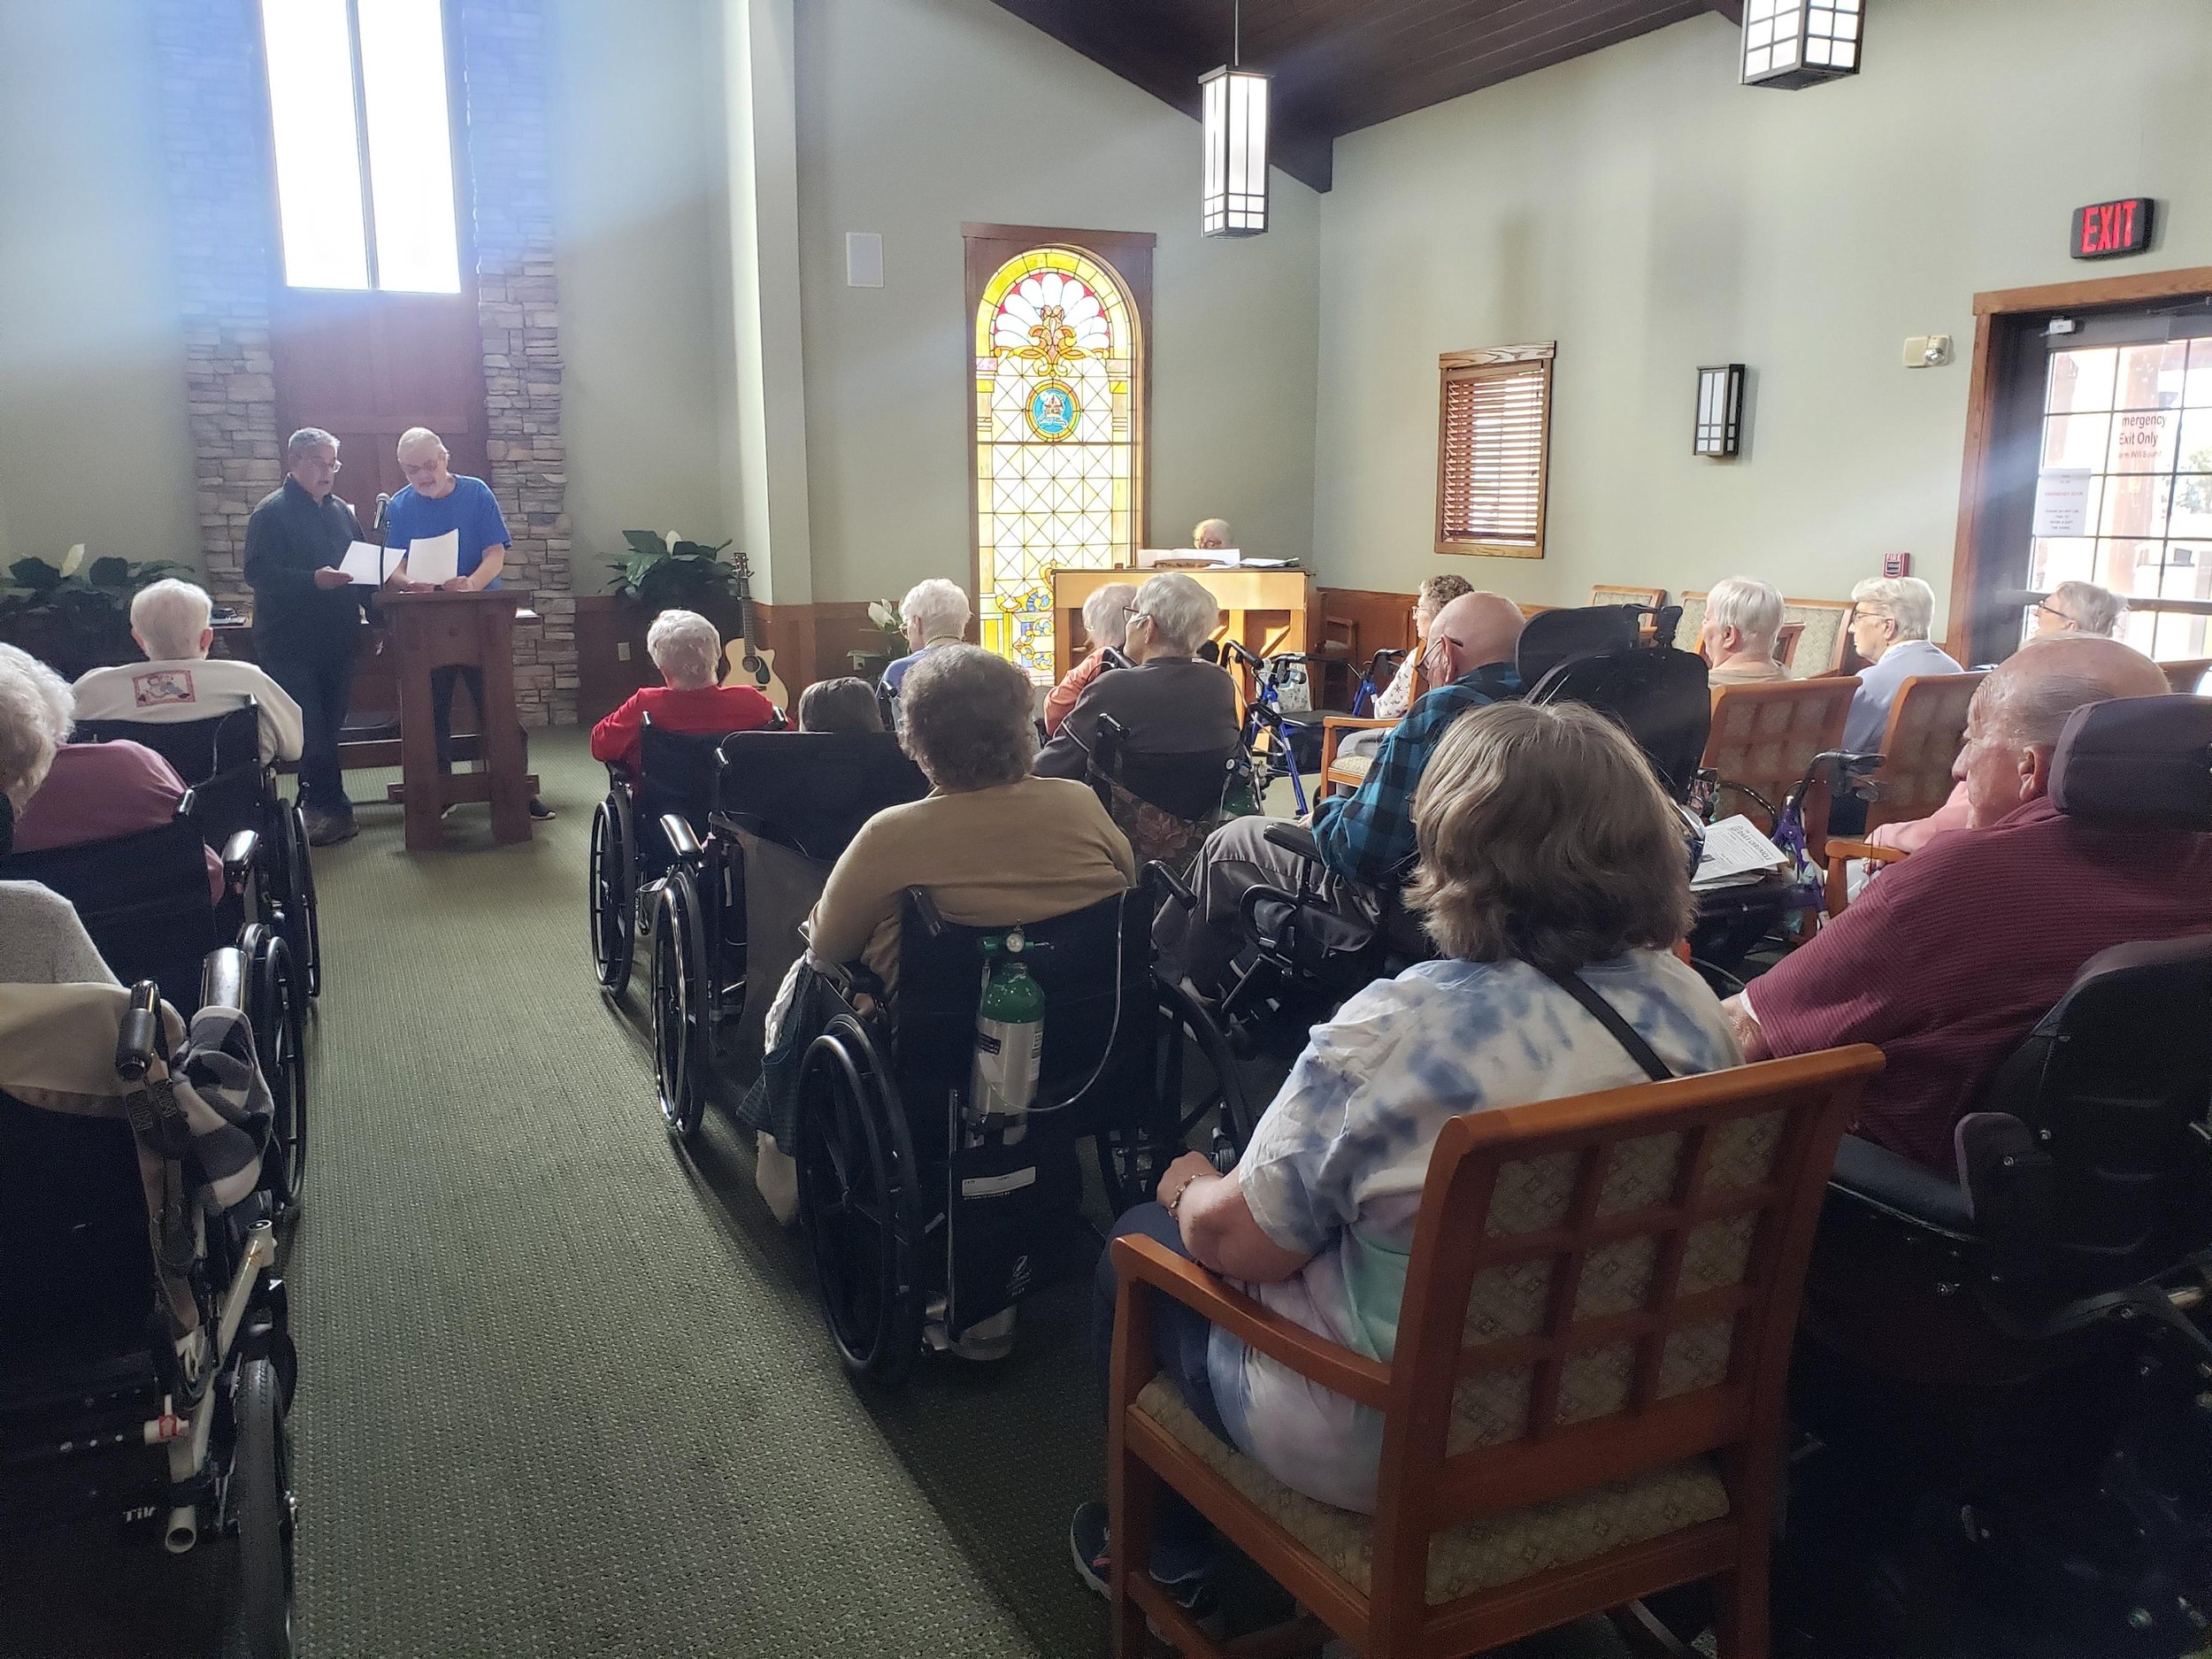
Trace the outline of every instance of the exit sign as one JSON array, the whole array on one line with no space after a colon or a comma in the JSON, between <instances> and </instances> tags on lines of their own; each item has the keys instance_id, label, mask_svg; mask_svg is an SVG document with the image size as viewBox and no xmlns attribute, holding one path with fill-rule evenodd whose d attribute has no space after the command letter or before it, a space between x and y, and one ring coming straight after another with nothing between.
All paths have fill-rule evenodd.
<instances>
[{"instance_id":1,"label":"exit sign","mask_svg":"<svg viewBox=\"0 0 2212 1659\"><path fill-rule=\"evenodd\" d=\"M2093 259L2139 253L2148 247L2154 204L2151 199L2136 197L2096 204L2078 209L2073 216L2070 253L2076 259Z\"/></svg>"}]
</instances>

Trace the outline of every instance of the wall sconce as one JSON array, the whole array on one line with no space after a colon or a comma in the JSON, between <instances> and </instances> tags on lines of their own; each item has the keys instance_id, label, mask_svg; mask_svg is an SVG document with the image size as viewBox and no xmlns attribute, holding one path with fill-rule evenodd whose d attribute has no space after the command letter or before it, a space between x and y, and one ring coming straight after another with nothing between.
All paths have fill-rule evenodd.
<instances>
[{"instance_id":1,"label":"wall sconce","mask_svg":"<svg viewBox=\"0 0 2212 1659\"><path fill-rule=\"evenodd\" d=\"M1698 392L1694 453L1702 457L1735 457L1740 452L1743 397L1747 366L1739 363L1698 368Z\"/></svg>"},{"instance_id":2,"label":"wall sconce","mask_svg":"<svg viewBox=\"0 0 2212 1659\"><path fill-rule=\"evenodd\" d=\"M1821 81L1858 73L1863 43L1863 0L1744 0L1742 83L1793 90Z\"/></svg>"}]
</instances>

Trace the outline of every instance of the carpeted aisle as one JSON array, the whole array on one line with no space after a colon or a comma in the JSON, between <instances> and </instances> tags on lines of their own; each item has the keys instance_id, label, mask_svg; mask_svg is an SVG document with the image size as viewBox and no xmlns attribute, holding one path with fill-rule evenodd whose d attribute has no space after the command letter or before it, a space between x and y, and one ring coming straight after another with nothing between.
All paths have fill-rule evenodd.
<instances>
[{"instance_id":1,"label":"carpeted aisle","mask_svg":"<svg viewBox=\"0 0 2212 1659\"><path fill-rule=\"evenodd\" d=\"M1072 1504L1100 1491L1103 1394L1087 1357L1087 1284L1074 1277L1025 1302L1018 1352L996 1368L926 1362L901 1394L861 1395L844 1379L818 1320L806 1262L752 1194L750 1151L716 1110L695 1160L672 1147L655 1108L638 979L623 1010L602 999L589 965L582 895L590 810L604 785L576 732L538 736L532 751L560 818L525 847L495 848L480 807L455 814L451 850L416 858L404 852L397 808L365 806L357 841L319 854L327 984L311 1043L314 1083L308 1201L287 1263L303 1378L294 1418L301 1510L296 1636L307 1659L520 1659L526 1655L1103 1655L1106 1617L1066 1564L1064 1526ZM153 1549L15 1558L0 1571L0 1655L151 1656L218 1649L221 1546L173 1563ZM1269 1600L1246 1578L1231 1600L1246 1615ZM1605 1653L1588 1640L1531 1652Z\"/></svg>"}]
</instances>

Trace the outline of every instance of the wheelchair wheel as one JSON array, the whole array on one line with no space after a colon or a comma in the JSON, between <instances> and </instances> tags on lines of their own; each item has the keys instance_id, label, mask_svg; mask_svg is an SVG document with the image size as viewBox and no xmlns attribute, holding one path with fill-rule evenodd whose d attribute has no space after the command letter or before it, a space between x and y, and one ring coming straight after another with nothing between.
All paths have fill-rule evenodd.
<instances>
[{"instance_id":1,"label":"wheelchair wheel","mask_svg":"<svg viewBox=\"0 0 2212 1659\"><path fill-rule=\"evenodd\" d=\"M653 929L650 983L656 1083L659 1104L671 1133L687 1142L697 1134L703 1115L712 1041L708 1028L710 991L702 906L689 871L673 871L662 887Z\"/></svg>"},{"instance_id":2,"label":"wheelchair wheel","mask_svg":"<svg viewBox=\"0 0 2212 1659\"><path fill-rule=\"evenodd\" d=\"M588 897L591 909L590 926L593 958L600 985L611 996L620 997L627 987L634 964L636 915L636 853L627 803L612 792L595 809L591 828Z\"/></svg>"},{"instance_id":3,"label":"wheelchair wheel","mask_svg":"<svg viewBox=\"0 0 2212 1659\"><path fill-rule=\"evenodd\" d=\"M236 1439L228 1490L240 1548L242 1596L239 1623L242 1651L252 1659L289 1659L294 1544L290 1455L280 1383L272 1363L256 1358L241 1366L231 1402Z\"/></svg>"},{"instance_id":4,"label":"wheelchair wheel","mask_svg":"<svg viewBox=\"0 0 2212 1659\"><path fill-rule=\"evenodd\" d=\"M1186 1148L1201 1149L1221 1164L1242 1151L1256 1122L1238 1063L1228 1041L1202 1006L1179 986L1154 976L1158 1005L1157 1048L1153 1060L1153 1100L1158 1107L1163 1129L1170 1109L1174 1112L1175 1133L1170 1144L1148 1144L1141 1135L1133 1143L1125 1131L1116 1126L1102 1133L1094 1141L1102 1185L1116 1216L1149 1199L1164 1168Z\"/></svg>"},{"instance_id":5,"label":"wheelchair wheel","mask_svg":"<svg viewBox=\"0 0 2212 1659\"><path fill-rule=\"evenodd\" d=\"M282 1158L282 1178L273 1189L280 1215L295 1210L303 1196L307 1154L307 1085L303 1039L303 1023L298 979L285 939L267 930L254 927L242 942L248 946L250 1011L257 1059L273 1095L274 1115L271 1136Z\"/></svg>"},{"instance_id":6,"label":"wheelchair wheel","mask_svg":"<svg viewBox=\"0 0 2212 1659\"><path fill-rule=\"evenodd\" d=\"M322 961L320 949L319 906L311 856L301 809L296 802L280 803L282 819L280 854L283 863L280 898L284 917L284 933L306 997L319 997L322 987Z\"/></svg>"},{"instance_id":7,"label":"wheelchair wheel","mask_svg":"<svg viewBox=\"0 0 2212 1659\"><path fill-rule=\"evenodd\" d=\"M824 1317L848 1372L891 1385L903 1379L920 1348L923 1311L915 1271L919 1236L915 1155L895 1087L865 1029L850 1015L839 1015L810 1045L802 1067L796 1164L801 1217L809 1241Z\"/></svg>"}]
</instances>

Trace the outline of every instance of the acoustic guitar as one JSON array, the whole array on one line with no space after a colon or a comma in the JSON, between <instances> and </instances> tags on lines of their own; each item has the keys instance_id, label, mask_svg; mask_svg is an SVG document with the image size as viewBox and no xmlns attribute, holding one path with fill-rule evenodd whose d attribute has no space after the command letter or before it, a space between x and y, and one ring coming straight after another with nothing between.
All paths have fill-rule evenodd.
<instances>
[{"instance_id":1,"label":"acoustic guitar","mask_svg":"<svg viewBox=\"0 0 2212 1659\"><path fill-rule=\"evenodd\" d=\"M749 560L742 551L732 554L736 574L740 626L739 634L726 643L724 654L723 684L730 686L751 683L781 712L788 713L789 691L774 672L774 654L756 643L761 637L749 592Z\"/></svg>"}]
</instances>

